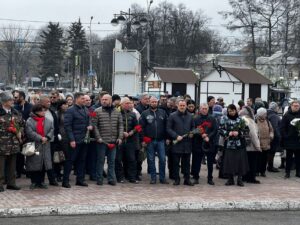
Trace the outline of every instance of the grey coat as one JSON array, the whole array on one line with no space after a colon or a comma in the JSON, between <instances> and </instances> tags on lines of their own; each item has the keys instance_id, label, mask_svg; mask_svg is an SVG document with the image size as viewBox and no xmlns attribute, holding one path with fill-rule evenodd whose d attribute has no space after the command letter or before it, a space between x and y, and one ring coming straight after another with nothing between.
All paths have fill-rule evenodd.
<instances>
[{"instance_id":1,"label":"grey coat","mask_svg":"<svg viewBox=\"0 0 300 225\"><path fill-rule=\"evenodd\" d=\"M27 120L25 130L26 128L26 134L29 142L35 142L36 149L40 150L39 151L39 155L36 155L36 154L32 156L26 157L26 170L29 171L41 171L43 167L43 165L45 166L45 170L49 170L52 169L52 162L51 157L50 142L45 143L47 144L42 144L41 139L42 141L42 136L37 133L36 130L36 124L37 122L31 117ZM44 126L45 136L51 138L53 137L54 128L52 122L46 118L45 118L44 122Z\"/></svg>"}]
</instances>

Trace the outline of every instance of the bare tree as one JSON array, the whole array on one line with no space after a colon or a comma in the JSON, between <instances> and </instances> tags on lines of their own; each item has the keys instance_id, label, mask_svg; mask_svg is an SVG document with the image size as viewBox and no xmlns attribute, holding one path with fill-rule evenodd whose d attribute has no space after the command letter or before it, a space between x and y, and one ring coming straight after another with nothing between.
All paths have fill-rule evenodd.
<instances>
[{"instance_id":1,"label":"bare tree","mask_svg":"<svg viewBox=\"0 0 300 225\"><path fill-rule=\"evenodd\" d=\"M3 30L0 33L1 44L2 48L0 48L0 54L3 59L6 63L7 67L5 72L7 76L2 78L8 83L12 83L15 78L16 82L20 82L24 81L23 79L24 75L28 73L32 49L31 34L30 28L23 28L19 26L13 25L8 25L1 28Z\"/></svg>"}]
</instances>

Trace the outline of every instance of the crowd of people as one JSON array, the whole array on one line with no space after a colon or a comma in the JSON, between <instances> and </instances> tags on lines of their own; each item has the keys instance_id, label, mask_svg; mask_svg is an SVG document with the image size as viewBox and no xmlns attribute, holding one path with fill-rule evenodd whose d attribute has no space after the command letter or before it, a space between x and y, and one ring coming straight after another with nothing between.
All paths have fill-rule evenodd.
<instances>
[{"instance_id":1,"label":"crowd of people","mask_svg":"<svg viewBox=\"0 0 300 225\"><path fill-rule=\"evenodd\" d=\"M127 96L122 97L103 91L97 96L91 96L80 92L64 96L56 90L47 95L33 94L26 98L24 91L0 92L0 192L4 192L4 183L7 189L20 190L15 179L25 175L31 180L30 189L42 188L46 189L45 175L47 174L49 185L59 186L60 181L63 188L71 188L69 177L73 169L76 178L75 185L88 187L87 178L98 185L103 185L106 178L109 185L127 182L137 184L142 178L142 164L147 158L147 170L145 174L149 175L151 184L161 183L167 185L173 179L173 185L180 185L182 177L184 185L192 186L199 183L201 166L207 163L207 183L214 186L213 173L214 163L219 171L219 178L227 179L225 185L233 185L244 186L245 182L258 184L257 176L265 177L267 172L279 172L279 169L274 167L274 157L276 152L282 152L281 168L285 168L285 178L290 178L292 168L296 167L296 177L300 177L300 103L296 100L292 101L282 118L278 113L279 107L275 102L265 103L261 98L242 100L235 104L226 105L221 97L216 99L209 95L206 103L202 103L198 106L188 95L176 97L161 95L159 99L146 93L138 99ZM24 143L34 143L36 152L28 157L21 154ZM159 162L156 169L156 156ZM168 170L168 178L166 174L166 166ZM107 160L107 171L105 164Z\"/></svg>"}]
</instances>

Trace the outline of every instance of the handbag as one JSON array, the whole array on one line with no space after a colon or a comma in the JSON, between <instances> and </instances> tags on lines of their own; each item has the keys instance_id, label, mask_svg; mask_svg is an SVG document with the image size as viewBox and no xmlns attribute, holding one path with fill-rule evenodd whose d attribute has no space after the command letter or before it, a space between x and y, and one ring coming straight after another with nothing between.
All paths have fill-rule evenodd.
<instances>
[{"instance_id":1,"label":"handbag","mask_svg":"<svg viewBox=\"0 0 300 225\"><path fill-rule=\"evenodd\" d=\"M53 162L56 163L60 163L64 161L65 161L65 155L63 151L55 151L53 155Z\"/></svg>"},{"instance_id":2,"label":"handbag","mask_svg":"<svg viewBox=\"0 0 300 225\"><path fill-rule=\"evenodd\" d=\"M31 156L39 152L37 151L35 146L35 142L27 142L29 143L25 143L22 147L22 151L21 153L25 156Z\"/></svg>"}]
</instances>

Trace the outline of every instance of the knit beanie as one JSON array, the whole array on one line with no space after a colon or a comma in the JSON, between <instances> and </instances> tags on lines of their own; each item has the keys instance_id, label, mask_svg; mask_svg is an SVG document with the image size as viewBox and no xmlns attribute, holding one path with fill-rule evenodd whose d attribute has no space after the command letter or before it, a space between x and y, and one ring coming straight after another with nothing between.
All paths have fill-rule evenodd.
<instances>
[{"instance_id":1,"label":"knit beanie","mask_svg":"<svg viewBox=\"0 0 300 225\"><path fill-rule=\"evenodd\" d=\"M257 111L257 117L264 117L262 118L266 117L267 113L267 110L264 108L259 108Z\"/></svg>"},{"instance_id":2,"label":"knit beanie","mask_svg":"<svg viewBox=\"0 0 300 225\"><path fill-rule=\"evenodd\" d=\"M213 113L218 113L222 114L222 112L223 108L219 105L214 105L213 108Z\"/></svg>"}]
</instances>

